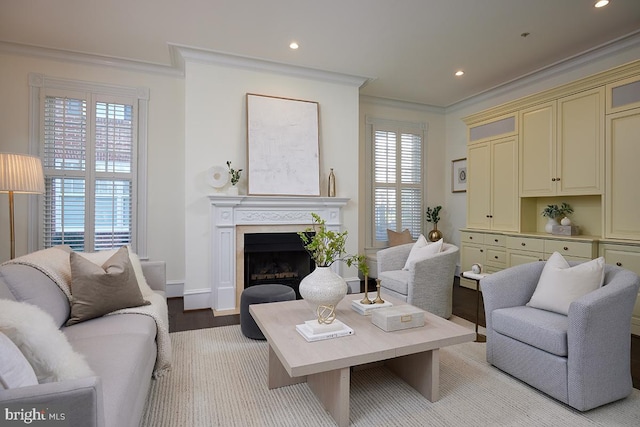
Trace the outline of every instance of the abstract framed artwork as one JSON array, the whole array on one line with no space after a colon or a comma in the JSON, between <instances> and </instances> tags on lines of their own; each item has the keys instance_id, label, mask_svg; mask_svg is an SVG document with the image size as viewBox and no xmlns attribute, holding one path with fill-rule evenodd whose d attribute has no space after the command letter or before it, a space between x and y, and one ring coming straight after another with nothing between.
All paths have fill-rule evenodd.
<instances>
[{"instance_id":1,"label":"abstract framed artwork","mask_svg":"<svg viewBox=\"0 0 640 427\"><path fill-rule=\"evenodd\" d=\"M455 193L462 192L466 192L467 184L467 158L461 158L452 161L452 192Z\"/></svg>"},{"instance_id":2,"label":"abstract framed artwork","mask_svg":"<svg viewBox=\"0 0 640 427\"><path fill-rule=\"evenodd\" d=\"M315 102L252 94L247 94L247 119L248 195L259 195L320 196L319 127L318 102Z\"/></svg>"}]
</instances>

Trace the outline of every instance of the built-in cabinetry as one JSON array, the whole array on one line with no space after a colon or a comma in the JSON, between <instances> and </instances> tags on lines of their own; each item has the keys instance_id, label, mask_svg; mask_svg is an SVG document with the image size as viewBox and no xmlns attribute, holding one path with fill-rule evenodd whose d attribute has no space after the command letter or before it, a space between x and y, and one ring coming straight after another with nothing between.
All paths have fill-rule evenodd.
<instances>
[{"instance_id":1,"label":"built-in cabinetry","mask_svg":"<svg viewBox=\"0 0 640 427\"><path fill-rule=\"evenodd\" d=\"M616 265L632 271L640 276L640 244L618 243L608 241L604 241L599 243L599 254L604 257L606 263ZM640 335L640 294L639 292L636 302L633 313L631 328L633 334Z\"/></svg>"},{"instance_id":2,"label":"built-in cabinetry","mask_svg":"<svg viewBox=\"0 0 640 427\"><path fill-rule=\"evenodd\" d=\"M601 194L604 187L604 129L605 87L594 88L520 110L520 197L570 195Z\"/></svg>"},{"instance_id":3,"label":"built-in cabinetry","mask_svg":"<svg viewBox=\"0 0 640 427\"><path fill-rule=\"evenodd\" d=\"M587 260L602 254L607 263L617 264L640 274L640 153L640 60L472 115L464 119L468 129L468 144L467 227L461 231L461 268L468 271L473 263L482 263L487 273L528 262L546 259L556 250L570 260ZM583 231L595 236L556 236L543 233L545 220L539 214L547 204L559 204L568 201L576 210L574 215ZM640 295L632 323L633 333L640 335ZM475 289L475 283L461 279L461 284Z\"/></svg>"}]
</instances>

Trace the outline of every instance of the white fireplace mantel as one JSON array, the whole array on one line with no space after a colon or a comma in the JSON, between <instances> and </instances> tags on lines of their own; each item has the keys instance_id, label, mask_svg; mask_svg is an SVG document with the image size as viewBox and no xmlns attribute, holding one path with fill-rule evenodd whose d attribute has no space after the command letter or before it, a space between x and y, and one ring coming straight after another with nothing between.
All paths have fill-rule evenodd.
<instances>
[{"instance_id":1,"label":"white fireplace mantel","mask_svg":"<svg viewBox=\"0 0 640 427\"><path fill-rule=\"evenodd\" d=\"M210 251L211 269L210 274L212 306L215 312L237 312L239 305L239 297L244 285L238 282L238 272L237 263L238 257L244 257L243 249L238 250L237 233L239 228L249 230L254 228L260 232L280 232L282 226L296 226L301 229L313 223L311 213L315 213L325 220L328 230L342 231L342 209L348 202L349 198L285 196L244 196L210 195Z\"/></svg>"}]
</instances>

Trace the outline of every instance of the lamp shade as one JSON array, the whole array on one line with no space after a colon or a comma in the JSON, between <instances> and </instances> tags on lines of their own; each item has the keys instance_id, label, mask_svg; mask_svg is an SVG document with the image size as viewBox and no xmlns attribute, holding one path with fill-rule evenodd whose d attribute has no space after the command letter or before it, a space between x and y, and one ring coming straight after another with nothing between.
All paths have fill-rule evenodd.
<instances>
[{"instance_id":1,"label":"lamp shade","mask_svg":"<svg viewBox=\"0 0 640 427\"><path fill-rule=\"evenodd\" d=\"M40 158L28 155L7 153L0 153L0 192L31 193L41 194L45 192L44 179L42 165Z\"/></svg>"}]
</instances>

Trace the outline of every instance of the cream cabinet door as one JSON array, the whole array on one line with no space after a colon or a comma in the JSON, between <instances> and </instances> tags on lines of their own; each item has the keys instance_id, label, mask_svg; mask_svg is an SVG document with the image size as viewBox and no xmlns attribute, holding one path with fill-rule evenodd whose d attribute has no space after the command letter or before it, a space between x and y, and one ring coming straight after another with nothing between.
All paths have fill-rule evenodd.
<instances>
[{"instance_id":1,"label":"cream cabinet door","mask_svg":"<svg viewBox=\"0 0 640 427\"><path fill-rule=\"evenodd\" d=\"M558 100L558 130L556 152L556 186L558 195L571 195L602 194L604 185L604 162L605 88L602 87L582 92Z\"/></svg>"},{"instance_id":2,"label":"cream cabinet door","mask_svg":"<svg viewBox=\"0 0 640 427\"><path fill-rule=\"evenodd\" d=\"M491 200L490 221L492 230L511 231L518 231L519 225L518 168L518 146L516 137L509 137L491 142Z\"/></svg>"},{"instance_id":3,"label":"cream cabinet door","mask_svg":"<svg viewBox=\"0 0 640 427\"><path fill-rule=\"evenodd\" d=\"M616 265L634 272L640 276L640 247L636 246L628 246L604 243L600 245L600 255L605 257L605 263ZM636 335L640 335L640 292L636 299L631 321L631 332Z\"/></svg>"},{"instance_id":4,"label":"cream cabinet door","mask_svg":"<svg viewBox=\"0 0 640 427\"><path fill-rule=\"evenodd\" d=\"M606 155L608 164L605 203L605 237L640 240L640 109L634 109L607 116L607 128Z\"/></svg>"},{"instance_id":5,"label":"cream cabinet door","mask_svg":"<svg viewBox=\"0 0 640 427\"><path fill-rule=\"evenodd\" d=\"M467 158L467 227L481 229L490 229L491 193L491 151L489 142L469 146Z\"/></svg>"},{"instance_id":6,"label":"cream cabinet door","mask_svg":"<svg viewBox=\"0 0 640 427\"><path fill-rule=\"evenodd\" d=\"M553 101L520 111L520 142L519 159L520 181L520 196L546 196L555 195L556 166L555 162L556 140L556 102Z\"/></svg>"}]
</instances>

